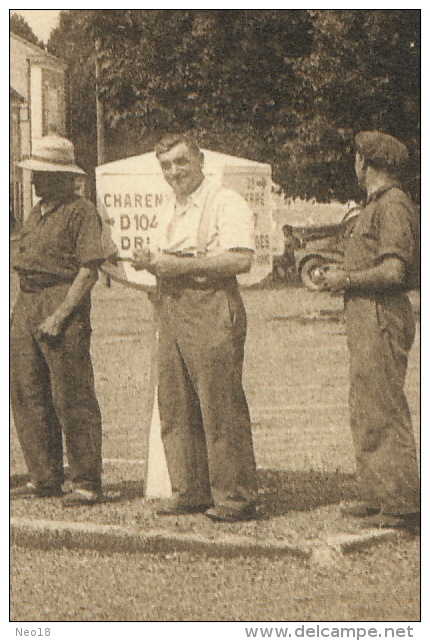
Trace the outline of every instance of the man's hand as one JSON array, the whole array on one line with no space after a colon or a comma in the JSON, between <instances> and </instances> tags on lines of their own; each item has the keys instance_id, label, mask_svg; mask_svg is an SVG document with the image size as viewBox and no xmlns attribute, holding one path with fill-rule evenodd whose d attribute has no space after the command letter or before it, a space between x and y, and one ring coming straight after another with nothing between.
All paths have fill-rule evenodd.
<instances>
[{"instance_id":1,"label":"man's hand","mask_svg":"<svg viewBox=\"0 0 430 641\"><path fill-rule=\"evenodd\" d=\"M348 276L346 272L341 268L336 266L328 266L325 268L320 268L321 276L321 289L324 291L329 291L335 293L339 292L344 291L347 285L348 281Z\"/></svg>"},{"instance_id":2,"label":"man's hand","mask_svg":"<svg viewBox=\"0 0 430 641\"><path fill-rule=\"evenodd\" d=\"M131 261L131 265L136 271L140 271L148 268L152 261L153 256L150 251L148 247L144 249L138 249L133 252L133 257Z\"/></svg>"},{"instance_id":3,"label":"man's hand","mask_svg":"<svg viewBox=\"0 0 430 641\"><path fill-rule=\"evenodd\" d=\"M44 320L39 326L37 332L37 337L41 339L51 340L59 337L63 329L64 323L64 318L59 317L55 313Z\"/></svg>"},{"instance_id":4,"label":"man's hand","mask_svg":"<svg viewBox=\"0 0 430 641\"><path fill-rule=\"evenodd\" d=\"M55 311L40 324L37 330L36 336L41 339L54 341L60 337L63 332L67 320L85 297L88 296L91 290L98 278L98 271L96 266L92 265L87 265L81 267L69 289L66 296Z\"/></svg>"},{"instance_id":5,"label":"man's hand","mask_svg":"<svg viewBox=\"0 0 430 641\"><path fill-rule=\"evenodd\" d=\"M179 267L183 267L183 261L179 258L171 254L162 252L152 253L149 248L134 250L131 265L138 271L145 269L162 278L174 278L183 274Z\"/></svg>"}]
</instances>

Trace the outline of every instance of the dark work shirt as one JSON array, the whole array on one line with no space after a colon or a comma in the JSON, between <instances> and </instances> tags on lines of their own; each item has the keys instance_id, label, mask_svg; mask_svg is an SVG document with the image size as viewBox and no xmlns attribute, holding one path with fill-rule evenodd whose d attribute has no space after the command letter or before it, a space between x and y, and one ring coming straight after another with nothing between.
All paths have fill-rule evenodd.
<instances>
[{"instance_id":1,"label":"dark work shirt","mask_svg":"<svg viewBox=\"0 0 430 641\"><path fill-rule=\"evenodd\" d=\"M408 289L414 286L419 271L420 249L420 222L418 209L409 196L397 185L391 185L379 190L370 196L367 203L355 220L346 243L344 266L347 271L358 271L368 269L376 266L386 257L398 257L405 265L407 274L403 289Z\"/></svg>"},{"instance_id":2,"label":"dark work shirt","mask_svg":"<svg viewBox=\"0 0 430 641\"><path fill-rule=\"evenodd\" d=\"M13 266L17 271L48 274L73 281L81 267L92 264L99 265L104 261L105 257L102 246L102 233L101 220L95 206L84 198L72 194L61 203L54 206L42 216L40 202L34 207L24 225L20 235L17 254L13 262Z\"/></svg>"}]
</instances>

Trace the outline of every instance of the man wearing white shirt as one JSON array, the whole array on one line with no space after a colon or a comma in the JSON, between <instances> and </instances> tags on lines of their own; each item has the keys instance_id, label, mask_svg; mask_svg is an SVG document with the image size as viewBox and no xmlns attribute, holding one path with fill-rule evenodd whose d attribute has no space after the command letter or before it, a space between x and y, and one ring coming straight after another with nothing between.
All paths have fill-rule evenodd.
<instances>
[{"instance_id":1,"label":"man wearing white shirt","mask_svg":"<svg viewBox=\"0 0 430 641\"><path fill-rule=\"evenodd\" d=\"M257 486L249 411L242 384L242 373L246 327L246 314L235 276L250 270L254 248L252 213L241 196L204 177L203 170L203 154L193 139L183 135L167 135L157 144L156 153L165 178L173 190L175 198L169 204L158 234L158 249L155 253L135 252L133 265L137 269L147 269L157 276L159 296L158 312L159 324L159 407L163 440L174 498L160 513L177 515L203 512L212 520L228 522L255 518Z\"/></svg>"}]
</instances>

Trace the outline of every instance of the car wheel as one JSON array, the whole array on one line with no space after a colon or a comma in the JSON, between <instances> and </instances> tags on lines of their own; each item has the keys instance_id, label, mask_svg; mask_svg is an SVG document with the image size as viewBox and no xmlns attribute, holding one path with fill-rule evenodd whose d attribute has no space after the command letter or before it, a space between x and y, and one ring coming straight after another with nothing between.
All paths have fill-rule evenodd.
<instances>
[{"instance_id":1,"label":"car wheel","mask_svg":"<svg viewBox=\"0 0 430 641\"><path fill-rule=\"evenodd\" d=\"M308 288L315 291L320 289L321 285L321 274L320 270L322 266L326 266L332 264L327 260L320 256L311 256L303 261L300 267L300 277L303 284Z\"/></svg>"}]
</instances>

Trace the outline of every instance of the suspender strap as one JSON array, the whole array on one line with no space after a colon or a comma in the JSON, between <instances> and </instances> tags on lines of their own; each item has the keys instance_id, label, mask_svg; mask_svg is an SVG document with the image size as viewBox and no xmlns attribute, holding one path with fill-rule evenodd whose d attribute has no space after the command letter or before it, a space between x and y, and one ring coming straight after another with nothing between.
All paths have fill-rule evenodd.
<instances>
[{"instance_id":1,"label":"suspender strap","mask_svg":"<svg viewBox=\"0 0 430 641\"><path fill-rule=\"evenodd\" d=\"M206 255L210 220L213 209L214 202L219 190L219 185L214 185L209 189L204 203L197 236L197 255Z\"/></svg>"}]
</instances>

